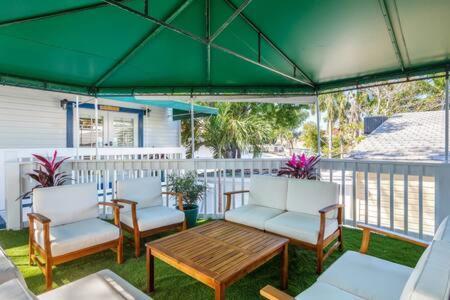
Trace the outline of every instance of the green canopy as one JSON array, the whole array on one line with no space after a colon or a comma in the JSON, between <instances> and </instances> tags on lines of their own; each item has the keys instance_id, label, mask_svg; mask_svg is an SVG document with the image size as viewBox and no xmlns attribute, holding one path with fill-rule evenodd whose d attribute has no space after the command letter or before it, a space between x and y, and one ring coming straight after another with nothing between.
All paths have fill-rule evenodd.
<instances>
[{"instance_id":1,"label":"green canopy","mask_svg":"<svg viewBox=\"0 0 450 300\"><path fill-rule=\"evenodd\" d=\"M0 83L4 84L91 95L147 95L270 94L308 94L321 93L335 89L352 88L382 81L446 72L450 64L450 0L282 0L44 0L2 0L0 6Z\"/></svg>"},{"instance_id":2,"label":"green canopy","mask_svg":"<svg viewBox=\"0 0 450 300\"><path fill-rule=\"evenodd\" d=\"M142 105L154 106L168 108L172 108L172 120L178 120L189 119L191 116L191 104L186 102L178 101L166 101L156 100L138 99L132 96L124 97L108 97L108 99L124 102L141 104ZM218 110L217 108L200 105L193 105L194 115L195 118L200 117L205 117L218 114Z\"/></svg>"}]
</instances>

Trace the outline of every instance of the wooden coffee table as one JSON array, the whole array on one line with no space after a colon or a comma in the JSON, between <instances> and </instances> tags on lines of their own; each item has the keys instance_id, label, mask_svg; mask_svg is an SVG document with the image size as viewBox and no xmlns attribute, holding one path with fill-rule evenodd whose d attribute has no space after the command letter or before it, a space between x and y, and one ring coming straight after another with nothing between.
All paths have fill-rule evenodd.
<instances>
[{"instance_id":1,"label":"wooden coffee table","mask_svg":"<svg viewBox=\"0 0 450 300\"><path fill-rule=\"evenodd\" d=\"M215 289L215 299L225 299L225 289L234 282L265 263L281 252L281 289L287 289L288 267L288 239L265 233L255 229L224 221L214 221L146 244L148 284L148 293L154 291L154 256L212 288Z\"/></svg>"}]
</instances>

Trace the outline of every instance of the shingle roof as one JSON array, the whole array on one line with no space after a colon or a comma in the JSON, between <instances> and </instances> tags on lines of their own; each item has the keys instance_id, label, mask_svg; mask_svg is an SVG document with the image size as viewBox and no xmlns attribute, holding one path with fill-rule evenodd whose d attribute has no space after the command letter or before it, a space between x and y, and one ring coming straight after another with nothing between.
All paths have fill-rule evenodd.
<instances>
[{"instance_id":1,"label":"shingle roof","mask_svg":"<svg viewBox=\"0 0 450 300\"><path fill-rule=\"evenodd\" d=\"M348 158L359 159L384 160L393 160L444 161L445 145L444 136L445 129L444 125L445 121L444 111L432 111L430 112L419 112L398 114L390 118L381 125L370 134L349 153Z\"/></svg>"}]
</instances>

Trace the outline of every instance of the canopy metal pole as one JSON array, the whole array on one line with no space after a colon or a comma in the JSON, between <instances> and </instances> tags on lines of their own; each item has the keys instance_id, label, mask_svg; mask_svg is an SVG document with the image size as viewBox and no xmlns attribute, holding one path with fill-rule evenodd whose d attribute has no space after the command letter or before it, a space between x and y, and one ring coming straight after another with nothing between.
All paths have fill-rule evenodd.
<instances>
[{"instance_id":1,"label":"canopy metal pole","mask_svg":"<svg viewBox=\"0 0 450 300\"><path fill-rule=\"evenodd\" d=\"M96 159L98 159L98 140L99 136L98 119L98 100L99 99L95 98L95 102L94 106L95 110L95 119L96 135L96 139L95 143L96 149Z\"/></svg>"},{"instance_id":2,"label":"canopy metal pole","mask_svg":"<svg viewBox=\"0 0 450 300\"><path fill-rule=\"evenodd\" d=\"M79 154L80 136L80 124L79 105L79 96L76 96L76 119L75 117L76 127L75 137L76 145L76 159L79 159Z\"/></svg>"},{"instance_id":3,"label":"canopy metal pole","mask_svg":"<svg viewBox=\"0 0 450 300\"><path fill-rule=\"evenodd\" d=\"M447 71L445 79L445 162L448 163L449 149L449 75Z\"/></svg>"},{"instance_id":4,"label":"canopy metal pole","mask_svg":"<svg viewBox=\"0 0 450 300\"><path fill-rule=\"evenodd\" d=\"M191 127L191 149L192 155L191 153L191 158L194 159L195 147L195 139L194 120L194 100L192 96L191 99L190 115Z\"/></svg>"},{"instance_id":5,"label":"canopy metal pole","mask_svg":"<svg viewBox=\"0 0 450 300\"><path fill-rule=\"evenodd\" d=\"M315 103L316 107L317 126L317 130L318 148L318 155L321 155L321 144L320 127L320 112L318 96L316 95Z\"/></svg>"}]
</instances>

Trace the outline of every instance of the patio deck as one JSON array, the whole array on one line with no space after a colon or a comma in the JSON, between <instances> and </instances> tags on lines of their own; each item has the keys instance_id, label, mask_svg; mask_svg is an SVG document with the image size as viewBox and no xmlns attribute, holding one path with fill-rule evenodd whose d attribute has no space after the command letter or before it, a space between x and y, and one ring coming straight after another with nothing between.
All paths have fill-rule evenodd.
<instances>
[{"instance_id":1,"label":"patio deck","mask_svg":"<svg viewBox=\"0 0 450 300\"><path fill-rule=\"evenodd\" d=\"M125 242L125 264L117 265L113 260L114 253L109 251L100 253L58 266L54 270L54 286L60 286L68 283L103 269L108 268L115 272L140 289L145 290L146 282L145 255L137 259L133 256L133 248ZM157 285L157 291L151 296L155 299L207 299L213 297L213 291L197 281L156 259L155 264L156 269L155 278ZM0 231L0 244L18 267L24 276L28 286L34 293L39 294L45 291L44 277L38 267L28 265L28 230L19 231ZM263 266L234 284L228 290L227 299L260 299L259 290L267 284L279 286L279 258L277 257ZM296 295L314 283L317 278L315 271L315 257L313 252L290 246L289 253L289 288L286 292L292 295ZM368 254L407 266L414 267L423 251L421 247L374 234ZM344 251L349 250L358 251L361 243L361 231L354 229L344 228ZM336 251L325 264L325 268L332 264L343 253Z\"/></svg>"}]
</instances>

